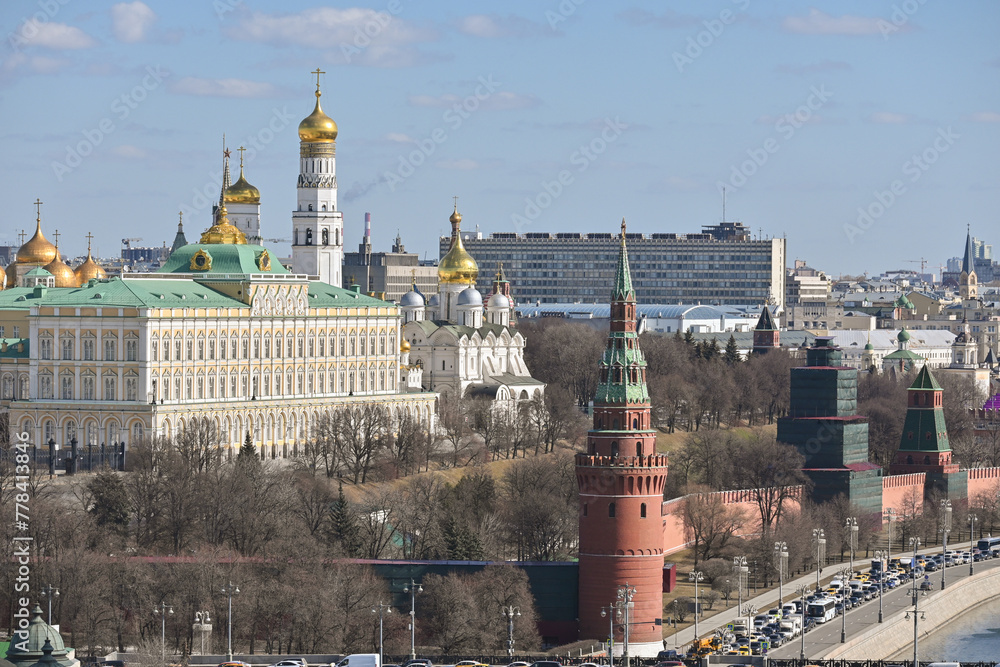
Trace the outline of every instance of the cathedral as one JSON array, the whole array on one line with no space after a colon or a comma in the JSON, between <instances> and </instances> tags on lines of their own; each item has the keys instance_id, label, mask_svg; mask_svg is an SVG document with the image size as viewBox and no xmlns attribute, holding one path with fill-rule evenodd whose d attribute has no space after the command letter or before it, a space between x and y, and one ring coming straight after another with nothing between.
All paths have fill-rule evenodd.
<instances>
[{"instance_id":1,"label":"cathedral","mask_svg":"<svg viewBox=\"0 0 1000 667\"><path fill-rule=\"evenodd\" d=\"M514 304L510 292L510 285L499 268L491 293L486 300L475 286L480 271L476 261L463 247L460 228L462 217L456 205L450 219L452 230L450 249L440 261L438 268L439 293L427 299L415 286L400 299L405 365L422 369L422 381L427 390L454 397L472 396L501 401L528 400L543 393L545 384L530 375L523 358L525 338L513 325Z\"/></svg>"},{"instance_id":2,"label":"cathedral","mask_svg":"<svg viewBox=\"0 0 1000 667\"><path fill-rule=\"evenodd\" d=\"M421 374L407 367L398 306L341 286L343 218L338 208L335 167L336 123L322 111L318 81L314 111L299 124L300 158L296 208L292 213L292 270L283 266L263 242L260 231L260 192L247 181L241 159L240 178L230 185L228 175L211 223L196 243L186 243L181 226L170 257L157 272L109 278L90 256L75 271L62 262L57 248L43 236L40 211L36 217L36 231L4 273L6 288L0 292L0 406L8 412L11 428L29 434L31 443L65 446L75 439L85 445L132 443L152 435L170 438L203 417L216 425L222 447L232 453L248 433L263 455L275 458L298 454L324 412L343 406L375 403L385 406L396 420L409 415L433 429L435 394L420 389ZM524 343L499 329L513 348Z\"/></svg>"}]
</instances>

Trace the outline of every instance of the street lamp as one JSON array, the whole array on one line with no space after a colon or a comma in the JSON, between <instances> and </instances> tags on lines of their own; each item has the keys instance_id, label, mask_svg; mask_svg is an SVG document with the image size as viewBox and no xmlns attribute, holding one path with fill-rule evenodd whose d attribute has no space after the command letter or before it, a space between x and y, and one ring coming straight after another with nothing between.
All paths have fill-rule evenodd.
<instances>
[{"instance_id":1,"label":"street lamp","mask_svg":"<svg viewBox=\"0 0 1000 667\"><path fill-rule=\"evenodd\" d=\"M411 578L408 585L403 588L403 593L409 593L411 598L410 620L411 642L411 648L410 659L415 659L415 594L423 592L422 585L417 583Z\"/></svg>"},{"instance_id":2,"label":"street lamp","mask_svg":"<svg viewBox=\"0 0 1000 667\"><path fill-rule=\"evenodd\" d=\"M165 621L166 615L174 613L172 606L162 601L160 607L154 608L153 613L161 616L161 662L164 666L166 665L165 654Z\"/></svg>"},{"instance_id":3,"label":"street lamp","mask_svg":"<svg viewBox=\"0 0 1000 667\"><path fill-rule=\"evenodd\" d=\"M919 591L916 584L916 578L914 578L912 588L912 600L914 607L912 612L914 624L913 667L919 667L918 656L918 620L925 620L924 612L920 612L918 608L919 596L926 595L926 591ZM916 537L911 537L910 542L913 548L914 559L916 559L918 549L920 545L920 539ZM909 620L911 612L907 611L905 616L905 620Z\"/></svg>"},{"instance_id":4,"label":"street lamp","mask_svg":"<svg viewBox=\"0 0 1000 667\"><path fill-rule=\"evenodd\" d=\"M813 543L817 566L817 572L816 587L817 593L820 589L820 580L822 568L822 564L825 560L826 550L826 541L823 529L813 529Z\"/></svg>"},{"instance_id":5,"label":"street lamp","mask_svg":"<svg viewBox=\"0 0 1000 667\"><path fill-rule=\"evenodd\" d=\"M636 591L636 587L626 583L617 588L617 606L624 619L623 640L623 649L624 667L630 667L629 647L630 631L630 625L631 621L630 616L631 610L634 605L633 601ZM697 584L696 586L696 608L695 612L696 634L697 636Z\"/></svg>"},{"instance_id":6,"label":"street lamp","mask_svg":"<svg viewBox=\"0 0 1000 667\"><path fill-rule=\"evenodd\" d=\"M882 598L884 587L884 581L886 574L888 552L882 551L876 551L874 555L876 559L877 559L883 562L879 578L879 607L878 622L883 624L883 603Z\"/></svg>"},{"instance_id":7,"label":"street lamp","mask_svg":"<svg viewBox=\"0 0 1000 667\"><path fill-rule=\"evenodd\" d=\"M41 588L40 592L48 598L48 624L52 625L52 600L53 596L58 597L60 594L58 588L55 588L48 584Z\"/></svg>"},{"instance_id":8,"label":"street lamp","mask_svg":"<svg viewBox=\"0 0 1000 667\"><path fill-rule=\"evenodd\" d=\"M883 516L888 524L888 538L887 547L888 547L886 559L887 563L891 558L892 534L892 525L895 518L895 510L891 507L885 509Z\"/></svg>"},{"instance_id":9,"label":"street lamp","mask_svg":"<svg viewBox=\"0 0 1000 667\"><path fill-rule=\"evenodd\" d=\"M614 625L616 605L613 601L610 605L601 609L601 618L608 617L609 619L609 631L608 654L610 667L614 667L613 652ZM676 606L676 599L674 603Z\"/></svg>"},{"instance_id":10,"label":"street lamp","mask_svg":"<svg viewBox=\"0 0 1000 667\"><path fill-rule=\"evenodd\" d=\"M851 569L853 572L854 566L854 559L858 544L859 526L856 518L852 517L846 519L845 527L848 533L850 550L850 559Z\"/></svg>"},{"instance_id":11,"label":"street lamp","mask_svg":"<svg viewBox=\"0 0 1000 667\"><path fill-rule=\"evenodd\" d=\"M376 609L372 609L372 613L378 613L379 617L379 665L382 665L383 653L383 613L392 613L392 608L390 604L386 604L379 601Z\"/></svg>"},{"instance_id":12,"label":"street lamp","mask_svg":"<svg viewBox=\"0 0 1000 667\"><path fill-rule=\"evenodd\" d=\"M508 640L507 644L508 656L513 663L514 649L514 620L515 616L519 617L521 615L518 607L509 605L502 608L502 613L508 622Z\"/></svg>"},{"instance_id":13,"label":"street lamp","mask_svg":"<svg viewBox=\"0 0 1000 667\"><path fill-rule=\"evenodd\" d=\"M737 578L738 596L738 608L742 607L742 594L744 586L747 580L747 576L749 571L746 558L742 556L736 556L733 560L733 571Z\"/></svg>"},{"instance_id":14,"label":"street lamp","mask_svg":"<svg viewBox=\"0 0 1000 667\"><path fill-rule=\"evenodd\" d=\"M952 527L952 506L950 501L942 499L940 502L941 514L942 550L941 585L941 589L944 590L946 585L947 551L947 539Z\"/></svg>"},{"instance_id":15,"label":"street lamp","mask_svg":"<svg viewBox=\"0 0 1000 667\"><path fill-rule=\"evenodd\" d=\"M774 549L775 566L778 572L779 582L779 599L778 603L779 611L783 601L783 578L784 574L787 569L788 558L789 554L787 548L787 543L783 541L775 542Z\"/></svg>"},{"instance_id":16,"label":"street lamp","mask_svg":"<svg viewBox=\"0 0 1000 667\"><path fill-rule=\"evenodd\" d=\"M969 543L976 539L975 532L976 534L976 520L978 517L974 514L969 514ZM972 557L972 549L969 549L969 576L971 577L975 573L975 569L971 565L976 562L976 559Z\"/></svg>"},{"instance_id":17,"label":"street lamp","mask_svg":"<svg viewBox=\"0 0 1000 667\"><path fill-rule=\"evenodd\" d=\"M804 637L805 633L806 609L805 598L808 588L805 584L798 587L798 592L800 596L801 614L800 641L800 660L804 662L806 658L805 655L805 648Z\"/></svg>"},{"instance_id":18,"label":"street lamp","mask_svg":"<svg viewBox=\"0 0 1000 667\"><path fill-rule=\"evenodd\" d=\"M228 630L228 661L233 662L232 635L232 597L239 594L239 587L230 582L220 591L228 596L228 614L227 618Z\"/></svg>"},{"instance_id":19,"label":"street lamp","mask_svg":"<svg viewBox=\"0 0 1000 667\"><path fill-rule=\"evenodd\" d=\"M845 597L844 597L842 613L842 621L841 644L846 643L846 616L847 612L846 593L847 588L845 587ZM845 585L846 585L853 573L853 568L842 568L839 573Z\"/></svg>"},{"instance_id":20,"label":"street lamp","mask_svg":"<svg viewBox=\"0 0 1000 667\"><path fill-rule=\"evenodd\" d=\"M204 655L205 653L205 635L211 632L212 628L210 614L206 609L205 611L197 611L195 614L195 620L194 629L198 631L200 635L201 650L199 654Z\"/></svg>"},{"instance_id":21,"label":"street lamp","mask_svg":"<svg viewBox=\"0 0 1000 667\"><path fill-rule=\"evenodd\" d=\"M693 571L689 573L689 581L694 582L695 586L695 603L694 608L695 636L695 641L697 642L699 635L698 623L699 615L699 591L698 584L703 580L704 576L702 572L698 571Z\"/></svg>"}]
</instances>

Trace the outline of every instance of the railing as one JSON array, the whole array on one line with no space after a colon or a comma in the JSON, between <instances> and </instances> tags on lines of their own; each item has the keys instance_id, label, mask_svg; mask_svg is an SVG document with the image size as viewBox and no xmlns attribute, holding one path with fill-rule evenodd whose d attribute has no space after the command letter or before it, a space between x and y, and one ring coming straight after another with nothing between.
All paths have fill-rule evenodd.
<instances>
[{"instance_id":1,"label":"railing","mask_svg":"<svg viewBox=\"0 0 1000 667\"><path fill-rule=\"evenodd\" d=\"M60 471L70 474L74 472L91 472L107 467L117 470L124 470L127 453L124 444L114 444L110 446L102 445L79 446L74 460L72 449L64 447L53 452L48 448L30 448L28 452L30 460L29 464L33 466L35 475L44 475L47 471L53 473ZM11 448L0 448L0 463L14 463L17 452L12 446Z\"/></svg>"},{"instance_id":2,"label":"railing","mask_svg":"<svg viewBox=\"0 0 1000 667\"><path fill-rule=\"evenodd\" d=\"M631 468L664 467L668 465L668 459L666 455L657 454L646 456L599 456L583 454L576 454L575 461L576 466L595 467L612 467Z\"/></svg>"}]
</instances>

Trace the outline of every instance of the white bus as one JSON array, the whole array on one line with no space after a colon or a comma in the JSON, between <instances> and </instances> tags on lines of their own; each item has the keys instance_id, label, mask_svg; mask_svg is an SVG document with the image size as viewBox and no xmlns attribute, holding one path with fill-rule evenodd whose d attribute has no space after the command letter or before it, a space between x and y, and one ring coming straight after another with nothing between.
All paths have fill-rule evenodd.
<instances>
[{"instance_id":1,"label":"white bus","mask_svg":"<svg viewBox=\"0 0 1000 667\"><path fill-rule=\"evenodd\" d=\"M825 599L817 600L807 605L807 617L815 619L815 623L824 623L834 619L836 615L836 601L830 597Z\"/></svg>"}]
</instances>

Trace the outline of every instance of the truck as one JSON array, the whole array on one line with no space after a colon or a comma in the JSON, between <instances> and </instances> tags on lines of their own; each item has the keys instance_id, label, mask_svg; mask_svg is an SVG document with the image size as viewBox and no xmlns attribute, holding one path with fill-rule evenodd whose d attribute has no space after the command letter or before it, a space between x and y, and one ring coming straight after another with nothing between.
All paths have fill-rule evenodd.
<instances>
[{"instance_id":1,"label":"truck","mask_svg":"<svg viewBox=\"0 0 1000 667\"><path fill-rule=\"evenodd\" d=\"M336 667L381 667L379 654L350 654L336 663Z\"/></svg>"},{"instance_id":2,"label":"truck","mask_svg":"<svg viewBox=\"0 0 1000 667\"><path fill-rule=\"evenodd\" d=\"M802 617L799 615L790 615L779 622L779 629L784 630L790 630L793 634L793 636L798 636L802 630Z\"/></svg>"}]
</instances>

